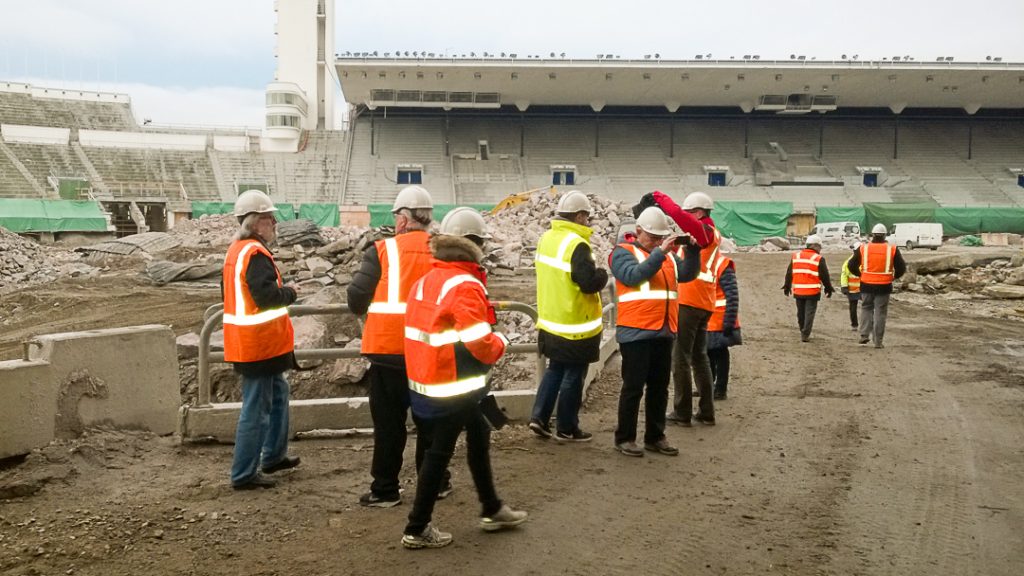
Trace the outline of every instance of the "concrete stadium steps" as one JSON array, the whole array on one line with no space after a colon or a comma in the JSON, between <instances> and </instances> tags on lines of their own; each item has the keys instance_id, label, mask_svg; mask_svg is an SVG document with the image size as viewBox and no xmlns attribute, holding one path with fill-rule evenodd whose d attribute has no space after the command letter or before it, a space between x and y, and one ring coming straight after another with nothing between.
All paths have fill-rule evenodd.
<instances>
[{"instance_id":1,"label":"concrete stadium steps","mask_svg":"<svg viewBox=\"0 0 1024 576\"><path fill-rule=\"evenodd\" d=\"M907 175L892 159L893 126L891 122L868 120L849 120L826 125L824 132L823 152L820 158L821 162L830 168L834 174L841 177L856 176L859 181L861 177L856 166L875 166L883 168L890 176L900 177Z\"/></svg>"},{"instance_id":2,"label":"concrete stadium steps","mask_svg":"<svg viewBox=\"0 0 1024 576\"><path fill-rule=\"evenodd\" d=\"M163 196L170 200L184 200L217 201L221 199L207 152L164 150L88 147L82 146L83 150L113 196ZM181 195L181 186L187 197Z\"/></svg>"},{"instance_id":3,"label":"concrete stadium steps","mask_svg":"<svg viewBox=\"0 0 1024 576\"><path fill-rule=\"evenodd\" d=\"M16 166L7 154L0 152L0 197L5 198L31 198L38 199L39 195L37 191Z\"/></svg>"},{"instance_id":4,"label":"concrete stadium steps","mask_svg":"<svg viewBox=\"0 0 1024 576\"><path fill-rule=\"evenodd\" d=\"M67 145L52 145L13 143L6 143L6 147L20 160L23 165L32 175L35 181L45 189L51 191L52 187L48 180L49 176L82 178L89 181L90 177L86 168L74 153L73 149Z\"/></svg>"},{"instance_id":5,"label":"concrete stadium steps","mask_svg":"<svg viewBox=\"0 0 1024 576\"><path fill-rule=\"evenodd\" d=\"M0 123L38 126L106 130L137 130L138 126L128 103L96 102L55 98L39 98L26 94L0 91Z\"/></svg>"},{"instance_id":6,"label":"concrete stadium steps","mask_svg":"<svg viewBox=\"0 0 1024 576\"><path fill-rule=\"evenodd\" d=\"M669 151L670 128L667 122L648 120L630 120L615 119L600 123L600 161L603 173L610 178L633 177L664 180L677 180L677 174L667 159Z\"/></svg>"},{"instance_id":7,"label":"concrete stadium steps","mask_svg":"<svg viewBox=\"0 0 1024 576\"><path fill-rule=\"evenodd\" d=\"M734 174L743 175L753 174L752 158L745 158L743 145L745 128L743 120L712 120L692 120L676 122L674 133L674 158L669 160L677 174L684 176L705 175L703 167L707 165L728 166Z\"/></svg>"},{"instance_id":8,"label":"concrete stadium steps","mask_svg":"<svg viewBox=\"0 0 1024 576\"><path fill-rule=\"evenodd\" d=\"M792 202L794 209L800 211L812 210L818 206L853 206L857 205L846 192L843 186L774 186L765 188L768 201ZM716 188L715 192L718 199Z\"/></svg>"},{"instance_id":9,"label":"concrete stadium steps","mask_svg":"<svg viewBox=\"0 0 1024 576\"><path fill-rule=\"evenodd\" d=\"M809 122L805 119L777 118L764 119L758 118L750 121L749 134L749 142L752 150L770 150L768 142L777 142L788 155L810 155L817 156L819 152L819 122Z\"/></svg>"},{"instance_id":10,"label":"concrete stadium steps","mask_svg":"<svg viewBox=\"0 0 1024 576\"><path fill-rule=\"evenodd\" d=\"M475 117L469 118L455 117L450 119L448 129L450 153L454 155L477 154L479 140L487 140L489 152L491 157L506 155L519 157L520 153L520 140L521 126L518 120L510 119L492 119Z\"/></svg>"}]
</instances>

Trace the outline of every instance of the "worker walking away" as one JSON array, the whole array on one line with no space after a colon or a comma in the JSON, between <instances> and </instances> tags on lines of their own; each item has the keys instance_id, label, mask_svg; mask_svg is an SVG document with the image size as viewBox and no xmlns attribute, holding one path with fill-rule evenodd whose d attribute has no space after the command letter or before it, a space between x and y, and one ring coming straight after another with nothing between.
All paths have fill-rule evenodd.
<instances>
[{"instance_id":1,"label":"worker walking away","mask_svg":"<svg viewBox=\"0 0 1024 576\"><path fill-rule=\"evenodd\" d=\"M295 367L294 334L287 307L296 300L298 289L284 285L269 248L276 238L276 208L265 192L248 190L239 195L233 209L240 225L225 256L222 280L224 308L224 358L241 375L242 404L237 425L231 477L232 487L237 490L274 487L277 481L264 475L298 466L301 458L288 455L289 413L289 386L284 372Z\"/></svg>"},{"instance_id":2,"label":"worker walking away","mask_svg":"<svg viewBox=\"0 0 1024 576\"><path fill-rule=\"evenodd\" d=\"M817 234L807 236L804 249L794 253L787 269L783 289L785 296L793 295L796 302L798 323L802 342L809 342L818 304L823 289L827 298L831 298L834 291L825 260L821 255L821 239Z\"/></svg>"},{"instance_id":3,"label":"worker walking away","mask_svg":"<svg viewBox=\"0 0 1024 576\"><path fill-rule=\"evenodd\" d=\"M840 280L841 287L841 291L848 299L850 321L852 330L858 331L858 308L860 301L860 280L859 276L851 274L849 270L849 262L853 257L853 253L843 263ZM853 248L855 254L863 243L856 242Z\"/></svg>"},{"instance_id":4,"label":"worker walking away","mask_svg":"<svg viewBox=\"0 0 1024 576\"><path fill-rule=\"evenodd\" d=\"M418 430L432 439L419 471L415 499L401 543L409 549L444 547L452 543L452 535L437 529L431 523L433 510L459 436L465 429L467 460L482 508L480 527L485 531L495 531L519 525L527 519L527 512L513 510L498 497L494 484L490 459L490 425L482 413L480 403L488 391L488 372L504 353L508 342L504 336L492 330L496 320L486 289L486 276L481 264L483 243L489 235L482 217L474 209L463 207L451 211L442 221L440 233L431 240L430 248L436 260L431 271L415 284L409 295L404 331L411 405Z\"/></svg>"},{"instance_id":5,"label":"worker walking away","mask_svg":"<svg viewBox=\"0 0 1024 576\"><path fill-rule=\"evenodd\" d=\"M370 363L368 373L370 410L373 423L374 446L371 467L372 482L369 491L360 497L360 505L371 507L391 507L401 503L399 479L407 437L406 421L408 417L409 399L403 332L406 298L412 286L432 268L428 229L432 220L433 201L427 190L419 186L408 186L399 192L392 207L396 236L375 242L364 252L361 264L347 288L348 307L356 315L366 315L360 351ZM415 457L418 470L430 439L417 434ZM442 495L447 496L451 489L446 477Z\"/></svg>"},{"instance_id":6,"label":"worker walking away","mask_svg":"<svg viewBox=\"0 0 1024 576\"><path fill-rule=\"evenodd\" d=\"M873 227L870 241L861 245L848 262L850 273L860 277L860 287L861 295L859 344L867 344L873 336L875 348L884 348L883 341L886 325L888 307L894 279L902 277L906 270L906 264L898 248L887 243L886 238L887 231L884 224L878 223Z\"/></svg>"},{"instance_id":7,"label":"worker walking away","mask_svg":"<svg viewBox=\"0 0 1024 576\"><path fill-rule=\"evenodd\" d=\"M690 237L672 236L667 219L659 208L652 206L644 209L637 218L636 237L634 242L617 244L611 256L612 273L615 279L618 302L616 338L621 350L623 382L618 403L618 421L614 436L614 449L627 456L642 457L645 450L672 456L678 455L678 449L669 443L665 435L665 412L668 401L668 385L671 369L671 350L677 328L678 310L677 297L678 283L693 281L699 270L699 246L691 242ZM640 399L644 397L646 418L643 450L636 445ZM673 251L682 243L686 246L687 258L680 260Z\"/></svg>"},{"instance_id":8,"label":"worker walking away","mask_svg":"<svg viewBox=\"0 0 1024 576\"><path fill-rule=\"evenodd\" d=\"M730 370L730 347L743 344L739 319L739 291L734 262L724 255L719 255L713 267L716 284L716 293L715 308L709 321L707 331L708 356L714 384L714 400L718 401L727 399Z\"/></svg>"},{"instance_id":9,"label":"worker walking away","mask_svg":"<svg viewBox=\"0 0 1024 576\"><path fill-rule=\"evenodd\" d=\"M607 270L596 267L589 240L593 230L588 226L592 206L586 195L574 189L562 196L556 208L557 215L551 222L551 228L543 234L538 242L535 261L537 282L538 344L540 352L548 358L548 367L538 387L529 427L534 433L543 438L555 437L558 441L589 442L593 435L580 428L578 415L582 401L583 385L589 364L599 360L603 324L600 292L608 282ZM558 409L554 434L548 424L557 402Z\"/></svg>"}]
</instances>

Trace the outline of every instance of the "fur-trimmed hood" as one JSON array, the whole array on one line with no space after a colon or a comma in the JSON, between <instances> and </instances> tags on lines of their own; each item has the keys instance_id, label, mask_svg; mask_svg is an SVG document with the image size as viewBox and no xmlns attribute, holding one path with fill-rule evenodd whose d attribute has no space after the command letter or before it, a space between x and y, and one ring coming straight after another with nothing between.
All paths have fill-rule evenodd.
<instances>
[{"instance_id":1,"label":"fur-trimmed hood","mask_svg":"<svg viewBox=\"0 0 1024 576\"><path fill-rule=\"evenodd\" d=\"M482 263L483 255L482 249L469 239L461 236L440 234L432 237L430 241L430 249L436 259L445 262L472 262L478 264Z\"/></svg>"}]
</instances>

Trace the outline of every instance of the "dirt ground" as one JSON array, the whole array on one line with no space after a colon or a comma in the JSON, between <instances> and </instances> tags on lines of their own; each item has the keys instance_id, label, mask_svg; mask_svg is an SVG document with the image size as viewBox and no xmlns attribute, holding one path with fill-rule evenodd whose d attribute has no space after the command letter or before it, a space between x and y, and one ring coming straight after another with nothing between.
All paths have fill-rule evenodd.
<instances>
[{"instance_id":1,"label":"dirt ground","mask_svg":"<svg viewBox=\"0 0 1024 576\"><path fill-rule=\"evenodd\" d=\"M436 507L435 524L454 533L454 545L441 550L407 551L398 543L414 490L414 471L408 462L403 473L406 503L393 509L361 509L356 500L369 484L370 436L297 440L291 447L303 465L283 474L278 489L258 492L233 492L227 482L231 445L181 444L174 438L120 430L92 430L79 440L55 443L22 459L0 463L0 574L195 575L354 574L621 574L808 575L1019 574L1024 558L1024 322L972 314L973 310L916 295L894 296L884 350L857 346L841 295L822 302L812 341L800 343L793 303L780 292L787 254L737 254L745 345L734 349L730 399L717 403L717 427L669 428L668 438L682 449L679 457L626 458L611 448L620 378L617 355L592 388L581 415L583 427L596 435L591 444L563 445L534 438L520 422L495 434L492 455L498 491L512 505L530 511L530 521L514 532L486 534L476 528L478 507L461 446L452 467L455 493ZM0 309L0 358L19 357L20 340L37 333L158 322L173 324L176 334L197 329L203 308L217 300L213 290L148 287L140 282L103 279L48 286L4 296ZM837 274L842 256L825 255ZM498 281L494 292L517 292Z\"/></svg>"}]
</instances>

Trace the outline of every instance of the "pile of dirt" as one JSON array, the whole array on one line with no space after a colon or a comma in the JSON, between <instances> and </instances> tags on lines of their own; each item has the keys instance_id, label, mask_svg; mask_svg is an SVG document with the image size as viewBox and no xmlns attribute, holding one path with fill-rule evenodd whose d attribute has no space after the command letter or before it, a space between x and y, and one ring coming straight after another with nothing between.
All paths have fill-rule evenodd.
<instances>
[{"instance_id":1,"label":"pile of dirt","mask_svg":"<svg viewBox=\"0 0 1024 576\"><path fill-rule=\"evenodd\" d=\"M908 273L901 279L900 286L909 291L930 294L942 294L954 298L958 294L995 299L1017 300L1024 299L1024 251L1007 256L985 255L965 253L942 255L927 258L910 263Z\"/></svg>"}]
</instances>

